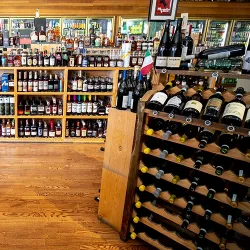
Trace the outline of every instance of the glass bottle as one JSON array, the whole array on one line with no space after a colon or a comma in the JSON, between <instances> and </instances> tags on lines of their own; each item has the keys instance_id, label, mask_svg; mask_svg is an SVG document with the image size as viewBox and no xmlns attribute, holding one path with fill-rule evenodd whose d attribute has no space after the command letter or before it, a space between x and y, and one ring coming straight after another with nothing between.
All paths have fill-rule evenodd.
<instances>
[{"instance_id":1,"label":"glass bottle","mask_svg":"<svg viewBox=\"0 0 250 250\"><path fill-rule=\"evenodd\" d=\"M50 74L48 84L48 91L53 91L54 89L54 82L52 74Z\"/></svg>"},{"instance_id":2,"label":"glass bottle","mask_svg":"<svg viewBox=\"0 0 250 250\"><path fill-rule=\"evenodd\" d=\"M37 71L34 72L33 87L33 92L38 92L38 84L39 86Z\"/></svg>"},{"instance_id":3,"label":"glass bottle","mask_svg":"<svg viewBox=\"0 0 250 250\"><path fill-rule=\"evenodd\" d=\"M67 100L67 104L66 113L67 115L71 115L72 113L72 105L71 98L70 97L72 96L68 95Z\"/></svg>"},{"instance_id":4,"label":"glass bottle","mask_svg":"<svg viewBox=\"0 0 250 250\"><path fill-rule=\"evenodd\" d=\"M33 90L33 72L31 71L29 71L28 78L28 92L32 92Z\"/></svg>"},{"instance_id":5,"label":"glass bottle","mask_svg":"<svg viewBox=\"0 0 250 250\"><path fill-rule=\"evenodd\" d=\"M58 102L58 115L63 115L63 104L61 99L59 99Z\"/></svg>"},{"instance_id":6,"label":"glass bottle","mask_svg":"<svg viewBox=\"0 0 250 250\"><path fill-rule=\"evenodd\" d=\"M41 29L39 33L39 41L42 42L46 42L46 32L44 30L44 26L41 26Z\"/></svg>"},{"instance_id":7,"label":"glass bottle","mask_svg":"<svg viewBox=\"0 0 250 250\"><path fill-rule=\"evenodd\" d=\"M38 113L38 104L37 106L36 102L34 98L32 101L32 103L30 107L30 114L33 115L37 115Z\"/></svg>"},{"instance_id":8,"label":"glass bottle","mask_svg":"<svg viewBox=\"0 0 250 250\"><path fill-rule=\"evenodd\" d=\"M45 67L48 67L50 64L50 58L47 53L47 50L44 50L44 59L43 57L44 62L43 63Z\"/></svg>"},{"instance_id":9,"label":"glass bottle","mask_svg":"<svg viewBox=\"0 0 250 250\"><path fill-rule=\"evenodd\" d=\"M69 124L68 120L66 120L65 131L65 137L69 137Z\"/></svg>"},{"instance_id":10,"label":"glass bottle","mask_svg":"<svg viewBox=\"0 0 250 250\"><path fill-rule=\"evenodd\" d=\"M48 137L48 125L46 121L44 121L43 130L43 137L46 138Z\"/></svg>"},{"instance_id":11,"label":"glass bottle","mask_svg":"<svg viewBox=\"0 0 250 250\"><path fill-rule=\"evenodd\" d=\"M117 109L126 110L128 105L128 95L127 78L127 72L125 69L123 72L123 76L122 81L119 86L118 88L117 101Z\"/></svg>"},{"instance_id":12,"label":"glass bottle","mask_svg":"<svg viewBox=\"0 0 250 250\"><path fill-rule=\"evenodd\" d=\"M49 138L54 138L55 136L55 128L53 120L50 120L49 134Z\"/></svg>"},{"instance_id":13,"label":"glass bottle","mask_svg":"<svg viewBox=\"0 0 250 250\"><path fill-rule=\"evenodd\" d=\"M43 129L42 122L43 121L39 120L37 130L37 136L39 137L43 137Z\"/></svg>"},{"instance_id":14,"label":"glass bottle","mask_svg":"<svg viewBox=\"0 0 250 250\"><path fill-rule=\"evenodd\" d=\"M33 62L32 49L28 49L27 62L27 66L33 66Z\"/></svg>"},{"instance_id":15,"label":"glass bottle","mask_svg":"<svg viewBox=\"0 0 250 250\"><path fill-rule=\"evenodd\" d=\"M22 138L25 136L25 132L24 129L25 131L23 124L23 120L20 120L20 122L18 130L18 135L21 139Z\"/></svg>"},{"instance_id":16,"label":"glass bottle","mask_svg":"<svg viewBox=\"0 0 250 250\"><path fill-rule=\"evenodd\" d=\"M62 135L62 127L60 121L57 121L55 131L55 137L61 137Z\"/></svg>"},{"instance_id":17,"label":"glass bottle","mask_svg":"<svg viewBox=\"0 0 250 250\"><path fill-rule=\"evenodd\" d=\"M24 108L24 115L30 115L30 107L29 100L26 100Z\"/></svg>"},{"instance_id":18,"label":"glass bottle","mask_svg":"<svg viewBox=\"0 0 250 250\"><path fill-rule=\"evenodd\" d=\"M35 121L35 119L32 119L32 123L30 129L30 133L31 137L36 137L37 135L37 129Z\"/></svg>"},{"instance_id":19,"label":"glass bottle","mask_svg":"<svg viewBox=\"0 0 250 250\"><path fill-rule=\"evenodd\" d=\"M86 123L85 124L84 120L81 120L82 125L81 130L81 136L82 138L86 138L87 134L87 130Z\"/></svg>"},{"instance_id":20,"label":"glass bottle","mask_svg":"<svg viewBox=\"0 0 250 250\"><path fill-rule=\"evenodd\" d=\"M56 65L56 58L54 54L54 50L55 49L51 48L49 60L49 64L51 67L55 67Z\"/></svg>"},{"instance_id":21,"label":"glass bottle","mask_svg":"<svg viewBox=\"0 0 250 250\"><path fill-rule=\"evenodd\" d=\"M30 137L31 135L30 127L29 122L29 121L30 120L26 119L26 123L24 129L24 136L26 137Z\"/></svg>"},{"instance_id":22,"label":"glass bottle","mask_svg":"<svg viewBox=\"0 0 250 250\"><path fill-rule=\"evenodd\" d=\"M38 66L38 49L36 49L35 48L34 53L32 57L32 65L34 66Z\"/></svg>"},{"instance_id":23,"label":"glass bottle","mask_svg":"<svg viewBox=\"0 0 250 250\"><path fill-rule=\"evenodd\" d=\"M40 81L42 82L43 80L43 87L45 92L49 90L49 79L46 69L44 72L44 78L41 70L39 76L39 81ZM42 83L41 84L42 86Z\"/></svg>"},{"instance_id":24,"label":"glass bottle","mask_svg":"<svg viewBox=\"0 0 250 250\"><path fill-rule=\"evenodd\" d=\"M11 137L15 137L15 121L16 120L12 119L11 124L11 130L10 135Z\"/></svg>"},{"instance_id":25,"label":"glass bottle","mask_svg":"<svg viewBox=\"0 0 250 250\"><path fill-rule=\"evenodd\" d=\"M38 107L37 105L38 115L44 115L45 111L45 107L41 99L39 101Z\"/></svg>"},{"instance_id":26,"label":"glass bottle","mask_svg":"<svg viewBox=\"0 0 250 250\"><path fill-rule=\"evenodd\" d=\"M46 99L45 111L45 115L51 115L52 111L52 109L50 101L47 97Z\"/></svg>"},{"instance_id":27,"label":"glass bottle","mask_svg":"<svg viewBox=\"0 0 250 250\"><path fill-rule=\"evenodd\" d=\"M90 46L94 47L95 46L95 42L96 36L94 31L94 27L93 24L91 29L90 36Z\"/></svg>"}]
</instances>

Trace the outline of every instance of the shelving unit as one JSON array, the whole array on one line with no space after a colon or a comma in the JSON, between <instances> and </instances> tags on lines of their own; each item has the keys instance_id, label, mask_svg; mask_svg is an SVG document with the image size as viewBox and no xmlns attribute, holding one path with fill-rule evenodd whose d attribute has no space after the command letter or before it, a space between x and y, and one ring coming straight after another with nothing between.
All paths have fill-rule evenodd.
<instances>
[{"instance_id":1,"label":"shelving unit","mask_svg":"<svg viewBox=\"0 0 250 250\"><path fill-rule=\"evenodd\" d=\"M217 122L207 125L204 120L196 118L190 120L186 117L181 115L169 115L168 113L155 111L146 108L146 103L157 91L153 90L147 92L141 100L138 108L137 117L137 125L135 133L134 146L131 159L129 176L127 184L127 191L125 201L125 206L123 215L122 228L120 235L123 240L127 239L129 232L133 232L136 228L136 224L130 224L134 216L140 217L139 222L153 229L162 235L164 235L189 249L196 249L197 246L191 241L186 240L178 235L178 230L173 232L164 227L164 219L180 227L183 221L182 217L173 211L169 211L163 205L157 206L150 202L150 197L148 201L140 198L141 193L145 197L150 194L153 198L157 185L145 183L145 191L141 192L139 188L143 184L143 176L145 172L142 168L147 165L147 157L143 162L141 156L149 155L150 159L161 159L161 162L172 163L176 163L176 169L178 172L194 169L195 161L188 157L180 162L176 161L177 156L173 153L167 155L166 157L162 158L160 149L153 149L147 154L143 151L146 147L144 141L145 135L149 138L154 138L156 144L162 141L168 141L172 143L176 146L181 145L189 150L197 151L198 149L203 151L210 152L213 156L218 155L222 155L227 158L238 160L250 165L250 159L242 153L236 148L232 149L226 154L220 153L220 148L215 143L207 144L205 148L199 148L197 139L188 139L185 143L181 142L179 134L171 135L167 140L162 130L153 132L152 136L147 134L148 127L147 122L153 118L160 118L166 121L174 121L183 124L188 124L199 127L208 127L213 130L225 132L230 131L231 127ZM184 211L188 203L186 196L190 187L191 183L188 178L183 177L175 184L171 183L175 175L170 173L166 173L161 176L160 184L169 183L157 199L162 200L164 204L171 203L169 199L174 192L176 186L179 190L178 195L183 192L183 196L177 196L172 205L175 209ZM215 170L210 162L195 170L201 172L210 176L211 180L221 179L245 187L250 188L250 178L248 177L244 180L239 180L232 170L225 170L222 175L216 175ZM210 218L211 222L226 230L232 230L250 239L250 229L245 226L242 222L236 221L232 224L232 229L227 228L227 219L224 214L220 214L219 211L215 211ZM208 202L216 202L216 204L221 204L224 208L237 209L243 213L250 214L250 203L245 200L237 202L237 208L231 203L231 199L226 192L216 192L214 198ZM148 210L148 214L159 215L163 222L159 223L150 220L146 215L136 214L139 209L135 211L135 205L139 200L142 208ZM192 192L192 196L198 197L202 200L207 199L208 187L204 184L198 184L197 188ZM156 240L153 239L142 231L138 231L137 236L159 249L167 249ZM172 71L163 72L169 74L192 75L208 76L212 78L212 72ZM191 221L186 230L180 229L181 234L191 232L198 236L200 230L197 222ZM220 236L213 232L208 231L204 237L219 247L221 240ZM199 204L194 203L192 209L192 213L200 217L204 216L205 210L203 203ZM232 132L246 137L250 136L250 130L246 128L234 126ZM146 173L157 183L157 179L155 177L159 170L155 167L151 167L146 168ZM234 242L229 241L224 248L231 250L239 250L242 248ZM227 102L235 98L235 94L226 90L223 94L223 96ZM207 99L215 92L209 89L202 92L203 98ZM219 77L233 77L237 78L237 74L218 73ZM244 101L248 106L250 103L250 93L244 94ZM180 88L174 87L169 90L170 95L178 92ZM187 96L192 96L196 91L191 88L186 93ZM241 78L250 79L250 75L240 75ZM168 190L168 185L172 186L172 194Z\"/></svg>"},{"instance_id":2,"label":"shelving unit","mask_svg":"<svg viewBox=\"0 0 250 250\"><path fill-rule=\"evenodd\" d=\"M67 119L87 119L85 120L94 119L108 119L107 115L103 116L71 115L66 115L66 110L67 96L78 95L104 96L108 96L112 98L111 106L116 106L116 97L118 85L119 70L126 70L134 68L122 68L114 67L116 68L107 67L109 68L99 67L92 68L90 67L0 67L0 73L14 73L14 92L0 92L0 95L13 95L15 100L15 114L11 116L0 116L0 119L9 119L7 118L15 119L15 138L0 137L0 141L11 141L9 142L18 141L47 142L79 142L96 143L100 143L104 142L104 138L69 138L65 137L65 128ZM47 70L54 73L59 72L63 73L63 92L17 92L18 71L41 71ZM18 96L34 96L38 97L51 96L61 97L63 102L63 115L61 116L55 115L57 116L52 115L48 116L44 115L18 115ZM54 137L56 138L18 138L18 120L23 119L34 119L56 119L61 121L62 125L62 137L60 138ZM78 70L89 72L90 75L96 76L108 76L113 78L113 88L112 92L68 92L68 80L69 72L76 71L80 71Z\"/></svg>"}]
</instances>

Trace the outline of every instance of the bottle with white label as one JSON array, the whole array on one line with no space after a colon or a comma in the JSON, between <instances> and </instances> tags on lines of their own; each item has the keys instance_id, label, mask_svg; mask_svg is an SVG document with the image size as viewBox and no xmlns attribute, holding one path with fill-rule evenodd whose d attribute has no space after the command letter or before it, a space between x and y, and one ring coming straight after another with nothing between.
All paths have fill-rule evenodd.
<instances>
[{"instance_id":1,"label":"bottle with white label","mask_svg":"<svg viewBox=\"0 0 250 250\"><path fill-rule=\"evenodd\" d=\"M118 88L117 99L117 109L124 110L126 110L128 107L128 95L129 93L127 83L127 72L128 71L124 70L122 80Z\"/></svg>"},{"instance_id":2,"label":"bottle with white label","mask_svg":"<svg viewBox=\"0 0 250 250\"><path fill-rule=\"evenodd\" d=\"M225 124L237 126L241 126L243 121L243 119L245 112L246 108L246 104L242 100L244 92L244 88L240 87L239 86L235 92L236 94L236 98L228 103L225 108L224 113L223 113L221 122Z\"/></svg>"},{"instance_id":3,"label":"bottle with white label","mask_svg":"<svg viewBox=\"0 0 250 250\"><path fill-rule=\"evenodd\" d=\"M250 74L250 44L249 42L248 47L246 53L243 59L242 74Z\"/></svg>"}]
</instances>

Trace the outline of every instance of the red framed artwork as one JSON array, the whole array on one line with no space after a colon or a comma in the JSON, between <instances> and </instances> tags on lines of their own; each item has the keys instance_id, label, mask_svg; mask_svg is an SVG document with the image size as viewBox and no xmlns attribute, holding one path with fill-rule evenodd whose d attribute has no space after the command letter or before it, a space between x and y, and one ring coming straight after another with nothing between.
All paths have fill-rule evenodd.
<instances>
[{"instance_id":1,"label":"red framed artwork","mask_svg":"<svg viewBox=\"0 0 250 250\"><path fill-rule=\"evenodd\" d=\"M172 20L175 19L177 8L177 6L178 0L151 0L150 2L150 6L148 20L151 21L164 21L168 19Z\"/></svg>"}]
</instances>

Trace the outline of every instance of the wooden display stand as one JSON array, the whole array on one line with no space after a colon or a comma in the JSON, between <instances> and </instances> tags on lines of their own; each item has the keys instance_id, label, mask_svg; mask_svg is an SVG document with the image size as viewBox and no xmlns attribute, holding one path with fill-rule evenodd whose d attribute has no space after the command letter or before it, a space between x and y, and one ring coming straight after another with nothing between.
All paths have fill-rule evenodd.
<instances>
[{"instance_id":1,"label":"wooden display stand","mask_svg":"<svg viewBox=\"0 0 250 250\"><path fill-rule=\"evenodd\" d=\"M65 132L66 120L71 119L108 119L108 116L99 116L77 115L66 115L67 101L67 95L80 95L103 96L110 96L112 99L111 106L116 106L116 99L118 84L119 70L126 70L134 68L115 68L107 67L109 68L100 67L102 68L97 67L93 68L87 67L0 67L0 73L10 73L14 74L14 92L0 92L0 95L13 95L15 100L15 114L12 116L0 116L0 119L6 119L10 118L15 120L15 138L8 138L0 137L0 141L11 141L9 142L18 141L23 141L42 142L78 142L99 143L104 142L104 138L75 138L65 137ZM63 88L62 92L17 92L18 71L41 71L47 70L49 74L50 73L63 73ZM63 102L63 116L55 116L37 115L33 116L29 115L18 115L18 98L21 96L37 97L52 96L61 97ZM19 119L33 119L31 118L40 119L51 119L60 120L62 125L62 137L58 138L18 138L18 131ZM81 71L79 70L87 72L88 75L95 76L100 76L109 77L113 78L113 92L68 92L68 79L69 75L74 71Z\"/></svg>"},{"instance_id":2,"label":"wooden display stand","mask_svg":"<svg viewBox=\"0 0 250 250\"><path fill-rule=\"evenodd\" d=\"M154 112L146 108L146 103L157 91L153 90L146 93L139 104L137 115L137 122L135 134L135 138L128 180L126 184L127 188L124 212L122 222L121 239L126 240L129 233L134 230L132 225L130 225L133 215L137 215L133 205L140 199L136 194L136 188L142 184L139 174L142 164L140 156L145 146L143 142L143 138L146 134L147 128L147 121L153 117L161 118L165 120L170 120L182 123L189 123L194 126L207 127L204 120L198 119L187 120L184 116L180 115L170 116L166 113L162 112ZM169 231L165 229L159 224L152 222L146 217L141 217L140 222L152 229L169 238L190 249L197 249L193 242L182 238L175 232ZM215 178L219 178L245 186L250 187L250 178L246 178L244 182L240 181L234 173L230 170L226 171L220 176L216 175L212 164L201 165L200 171ZM142 206L147 209L180 226L184 220L180 216L170 213L166 210L155 206L149 202L142 202ZM177 145L181 144L194 149L198 149L198 141L195 139L186 140L185 144L181 143L179 135L172 135L169 140ZM229 153L223 156L239 160L249 164L250 168L250 160L236 148L229 150ZM169 249L150 237L144 233L138 233L138 237L159 249ZM250 237L250 230L240 222L233 223L233 230L245 236ZM214 199L225 205L231 205L231 199L224 193L216 193ZM215 155L220 154L220 149L215 143L211 143L201 150L209 152ZM226 226L226 220L219 212L211 215L211 220L221 225ZM213 122L209 128L224 132L229 130L228 125ZM178 163L180 168L193 168L194 163L190 157ZM221 239L213 232L206 233L206 239L218 245ZM237 208L249 214L250 212L250 204L245 201L237 203ZM235 127L233 133L245 136L249 136L249 129L241 127ZM184 209L188 202L182 197L177 198L174 203L175 206ZM191 184L188 179L181 179L176 185L188 190ZM205 197L209 189L205 186L198 186L194 192ZM205 210L199 205L194 205L192 211L194 214L204 216ZM190 75L193 73L200 76L209 74L203 72L175 71L176 74ZM187 229L195 234L199 234L199 226L195 223L191 223ZM222 94L226 101L232 100L236 97L234 93L227 91ZM160 199L169 203L170 193L166 191L160 194ZM151 136L162 140L166 140L163 135L163 131L153 132ZM226 248L232 250L241 249L236 243L226 243ZM176 163L176 154L171 154L163 158L167 161ZM208 99L215 91L211 89L203 91L203 98ZM161 179L167 182L171 182L173 177L171 174L164 174ZM160 158L160 149L150 151L149 155ZM246 104L250 106L250 93L246 93L243 99ZM146 191L153 194L155 190L155 185L146 186ZM153 176L159 171L155 168L149 168L147 173ZM236 74L228 74L222 73L221 77L239 77ZM179 91L179 87L174 87L168 91L173 94ZM192 88L187 91L186 95L191 96L196 92ZM250 75L239 75L240 78L250 79Z\"/></svg>"},{"instance_id":3,"label":"wooden display stand","mask_svg":"<svg viewBox=\"0 0 250 250\"><path fill-rule=\"evenodd\" d=\"M136 120L136 114L129 111L124 111L111 108L109 115L109 121L107 131L107 136L105 146L104 164L103 166L101 187L100 200L98 213L98 217L120 232L121 228L125 200L131 157Z\"/></svg>"}]
</instances>

